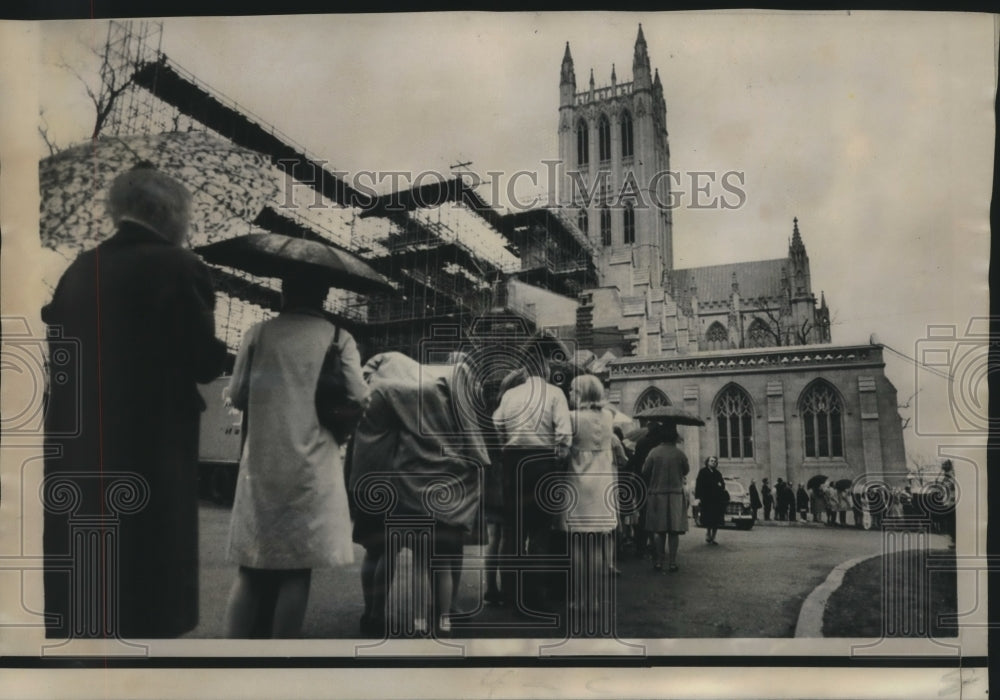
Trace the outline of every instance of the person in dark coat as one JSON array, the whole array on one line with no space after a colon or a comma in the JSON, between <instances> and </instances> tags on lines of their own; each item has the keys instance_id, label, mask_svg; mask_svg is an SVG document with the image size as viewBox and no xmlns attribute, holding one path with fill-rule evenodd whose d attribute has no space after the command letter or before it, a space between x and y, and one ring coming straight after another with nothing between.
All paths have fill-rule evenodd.
<instances>
[{"instance_id":1,"label":"person in dark coat","mask_svg":"<svg viewBox=\"0 0 1000 700\"><path fill-rule=\"evenodd\" d=\"M210 381L223 371L226 348L214 335L214 289L208 268L184 246L189 226L191 196L182 184L155 169L140 167L118 176L110 189L107 206L118 232L92 250L82 253L65 271L41 317L48 326L52 369L46 424L44 547L45 612L48 637L172 638L193 629L198 621L198 448L200 413L205 408L195 383Z\"/></svg>"},{"instance_id":2,"label":"person in dark coat","mask_svg":"<svg viewBox=\"0 0 1000 700\"><path fill-rule=\"evenodd\" d=\"M755 481L751 480L749 488L750 507L752 511L753 518L753 522L756 522L758 517L758 512L762 505L761 500Z\"/></svg>"},{"instance_id":3,"label":"person in dark coat","mask_svg":"<svg viewBox=\"0 0 1000 700\"><path fill-rule=\"evenodd\" d=\"M729 499L724 479L718 468L718 457L710 456L705 461L705 465L699 472L696 478L695 491L695 497L699 499L701 519L702 523L706 528L706 542L710 544L717 544L716 537L718 528L723 525L725 508Z\"/></svg>"},{"instance_id":4,"label":"person in dark coat","mask_svg":"<svg viewBox=\"0 0 1000 700\"><path fill-rule=\"evenodd\" d=\"M646 478L642 473L642 468L650 451L660 443L660 434L661 424L657 422L650 422L647 427L646 434L639 438L626 466L626 471L632 474L638 481L647 487ZM645 508L639 508L637 521L634 528L634 547L635 555L640 558L648 554L652 555L652 533L645 528ZM638 494L636 499L640 502L645 499L645 494Z\"/></svg>"},{"instance_id":5,"label":"person in dark coat","mask_svg":"<svg viewBox=\"0 0 1000 700\"><path fill-rule=\"evenodd\" d=\"M782 478L778 478L774 489L775 509L775 519L779 521L786 521L788 517L787 485Z\"/></svg>"},{"instance_id":6,"label":"person in dark coat","mask_svg":"<svg viewBox=\"0 0 1000 700\"><path fill-rule=\"evenodd\" d=\"M766 477L762 481L761 494L764 513L764 520L768 522L771 518L771 512L774 504L774 500L772 494L772 490Z\"/></svg>"},{"instance_id":7,"label":"person in dark coat","mask_svg":"<svg viewBox=\"0 0 1000 700\"><path fill-rule=\"evenodd\" d=\"M804 487L800 482L796 494L796 501L797 509L802 521L807 521L810 504L809 495Z\"/></svg>"}]
</instances>

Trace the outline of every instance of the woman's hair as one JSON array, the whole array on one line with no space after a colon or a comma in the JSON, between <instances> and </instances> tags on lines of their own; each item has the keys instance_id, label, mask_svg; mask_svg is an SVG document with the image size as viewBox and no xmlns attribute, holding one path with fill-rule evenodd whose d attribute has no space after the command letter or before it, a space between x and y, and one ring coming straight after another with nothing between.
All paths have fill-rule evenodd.
<instances>
[{"instance_id":1,"label":"woman's hair","mask_svg":"<svg viewBox=\"0 0 1000 700\"><path fill-rule=\"evenodd\" d=\"M184 185L146 162L116 177L109 190L106 208L116 227L124 219L133 220L152 229L176 245L183 245L187 237L190 220L192 196Z\"/></svg>"},{"instance_id":2,"label":"woman's hair","mask_svg":"<svg viewBox=\"0 0 1000 700\"><path fill-rule=\"evenodd\" d=\"M654 423L650 424L650 433L661 443L676 444L679 440L679 436L675 422L671 421L663 423Z\"/></svg>"},{"instance_id":3,"label":"woman's hair","mask_svg":"<svg viewBox=\"0 0 1000 700\"><path fill-rule=\"evenodd\" d=\"M328 295L330 287L329 283L306 276L306 277L294 277L282 278L282 308L300 307L321 310Z\"/></svg>"},{"instance_id":4,"label":"woman's hair","mask_svg":"<svg viewBox=\"0 0 1000 700\"><path fill-rule=\"evenodd\" d=\"M710 455L704 460L704 464L707 468L710 464L713 459L717 461L718 458L714 455Z\"/></svg>"},{"instance_id":5,"label":"woman's hair","mask_svg":"<svg viewBox=\"0 0 1000 700\"><path fill-rule=\"evenodd\" d=\"M605 402L603 385L595 375L584 374L574 378L570 385L570 407L576 409L599 409L604 407Z\"/></svg>"}]
</instances>

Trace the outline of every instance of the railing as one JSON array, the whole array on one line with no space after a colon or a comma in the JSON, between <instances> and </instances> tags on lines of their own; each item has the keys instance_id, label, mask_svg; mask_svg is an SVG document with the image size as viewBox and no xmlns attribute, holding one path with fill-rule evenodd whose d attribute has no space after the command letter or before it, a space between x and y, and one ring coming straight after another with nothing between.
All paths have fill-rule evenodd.
<instances>
[{"instance_id":1,"label":"railing","mask_svg":"<svg viewBox=\"0 0 1000 700\"><path fill-rule=\"evenodd\" d=\"M626 82L594 89L593 91L587 90L576 93L575 100L577 105L588 104L591 100L596 101L609 99L614 97L631 95L633 91L633 82Z\"/></svg>"},{"instance_id":2,"label":"railing","mask_svg":"<svg viewBox=\"0 0 1000 700\"><path fill-rule=\"evenodd\" d=\"M793 349L771 348L756 350L732 350L665 358L632 358L615 360L609 364L612 378L626 378L634 376L644 376L773 371L803 367L828 367L850 365L884 366L881 346L871 345L834 347L819 345L814 347L808 346L798 346Z\"/></svg>"}]
</instances>

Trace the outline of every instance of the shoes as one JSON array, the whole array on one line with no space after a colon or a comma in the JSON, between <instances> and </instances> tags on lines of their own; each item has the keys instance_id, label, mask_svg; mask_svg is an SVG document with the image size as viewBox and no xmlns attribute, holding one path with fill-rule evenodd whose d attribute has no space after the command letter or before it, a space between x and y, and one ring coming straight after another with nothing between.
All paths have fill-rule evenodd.
<instances>
[{"instance_id":1,"label":"shoes","mask_svg":"<svg viewBox=\"0 0 1000 700\"><path fill-rule=\"evenodd\" d=\"M713 545L718 545L718 542L714 539L710 540L709 539L709 543Z\"/></svg>"},{"instance_id":2,"label":"shoes","mask_svg":"<svg viewBox=\"0 0 1000 700\"><path fill-rule=\"evenodd\" d=\"M440 615L438 622L438 634L447 636L451 634L452 627L449 615Z\"/></svg>"},{"instance_id":3,"label":"shoes","mask_svg":"<svg viewBox=\"0 0 1000 700\"><path fill-rule=\"evenodd\" d=\"M500 591L487 591L484 597L484 601L489 604L494 605L500 606L504 604L504 597Z\"/></svg>"},{"instance_id":4,"label":"shoes","mask_svg":"<svg viewBox=\"0 0 1000 700\"><path fill-rule=\"evenodd\" d=\"M668 572L673 573L678 571L679 567L676 565L670 565L668 568Z\"/></svg>"},{"instance_id":5,"label":"shoes","mask_svg":"<svg viewBox=\"0 0 1000 700\"><path fill-rule=\"evenodd\" d=\"M656 572L662 571L663 567L663 566L662 562L656 562L655 564L654 562L653 570Z\"/></svg>"}]
</instances>

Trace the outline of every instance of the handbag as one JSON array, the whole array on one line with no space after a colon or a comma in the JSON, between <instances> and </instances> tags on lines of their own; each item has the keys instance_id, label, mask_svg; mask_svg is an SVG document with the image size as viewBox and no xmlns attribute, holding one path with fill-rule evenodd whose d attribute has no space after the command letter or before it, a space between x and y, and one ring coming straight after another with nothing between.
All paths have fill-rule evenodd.
<instances>
[{"instance_id":1,"label":"handbag","mask_svg":"<svg viewBox=\"0 0 1000 700\"><path fill-rule=\"evenodd\" d=\"M320 425L329 430L339 444L343 444L353 432L362 412L362 406L359 402L349 398L347 383L343 369L343 361L339 346L339 327L336 327L333 339L325 355L316 389L315 400L316 412Z\"/></svg>"}]
</instances>

